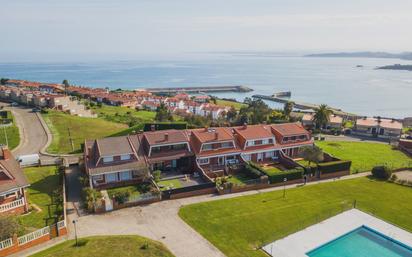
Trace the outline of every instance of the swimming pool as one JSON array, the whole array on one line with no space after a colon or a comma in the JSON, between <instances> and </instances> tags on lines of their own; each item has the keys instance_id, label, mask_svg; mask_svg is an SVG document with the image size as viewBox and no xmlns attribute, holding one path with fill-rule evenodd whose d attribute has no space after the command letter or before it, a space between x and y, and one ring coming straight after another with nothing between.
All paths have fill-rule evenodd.
<instances>
[{"instance_id":1,"label":"swimming pool","mask_svg":"<svg viewBox=\"0 0 412 257\"><path fill-rule=\"evenodd\" d=\"M319 247L305 254L310 257L412 257L412 248L401 243L370 228L365 226L362 226L342 236Z\"/></svg>"}]
</instances>

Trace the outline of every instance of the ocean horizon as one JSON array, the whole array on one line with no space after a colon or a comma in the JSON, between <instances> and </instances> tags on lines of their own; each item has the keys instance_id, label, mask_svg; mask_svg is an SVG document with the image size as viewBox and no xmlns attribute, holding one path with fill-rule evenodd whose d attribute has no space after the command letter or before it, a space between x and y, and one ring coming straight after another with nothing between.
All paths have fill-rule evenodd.
<instances>
[{"instance_id":1,"label":"ocean horizon","mask_svg":"<svg viewBox=\"0 0 412 257\"><path fill-rule=\"evenodd\" d=\"M249 97L254 94L270 94L281 91L292 91L291 99L297 101L318 104L326 104L332 107L360 115L400 118L412 117L412 72L408 71L384 70L377 70L375 67L398 63L403 64L412 64L412 61L393 59L355 58L274 57L216 55L214 58L159 60L98 61L92 62L16 62L0 63L0 77L59 83L66 79L73 84L94 87L102 87L129 89L160 87L216 86L227 85L243 85L252 88L254 92L244 93L210 93L219 97L232 98L242 101L245 97ZM271 107L282 108L279 104L267 102Z\"/></svg>"}]
</instances>

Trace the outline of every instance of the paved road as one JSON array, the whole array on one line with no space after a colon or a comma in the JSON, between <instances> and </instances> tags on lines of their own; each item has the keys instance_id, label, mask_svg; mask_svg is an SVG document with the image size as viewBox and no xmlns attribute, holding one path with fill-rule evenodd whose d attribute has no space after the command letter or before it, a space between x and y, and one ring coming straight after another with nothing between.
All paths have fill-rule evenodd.
<instances>
[{"instance_id":1,"label":"paved road","mask_svg":"<svg viewBox=\"0 0 412 257\"><path fill-rule=\"evenodd\" d=\"M47 136L36 114L32 112L31 108L25 108L20 106L14 107L10 107L9 104L0 102L0 106L5 106L5 109L11 110L15 118L17 126L19 127L20 133L20 137L21 141L18 147L13 150L13 154L16 156L30 154L34 154L38 153L44 147L47 142Z\"/></svg>"}]
</instances>

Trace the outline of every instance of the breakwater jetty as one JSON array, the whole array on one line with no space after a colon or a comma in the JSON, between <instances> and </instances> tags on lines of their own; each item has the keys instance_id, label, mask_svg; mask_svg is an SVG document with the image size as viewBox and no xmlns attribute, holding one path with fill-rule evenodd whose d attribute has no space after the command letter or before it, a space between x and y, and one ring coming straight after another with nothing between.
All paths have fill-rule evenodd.
<instances>
[{"instance_id":1,"label":"breakwater jetty","mask_svg":"<svg viewBox=\"0 0 412 257\"><path fill-rule=\"evenodd\" d=\"M274 96L262 95L257 94L252 96L254 98L266 100L284 104L289 102L293 102L294 104L294 108L302 110L317 109L321 105L316 104L306 103L283 98L275 97ZM357 116L357 115L345 112L340 109L329 107L334 113L335 114L345 116Z\"/></svg>"},{"instance_id":2,"label":"breakwater jetty","mask_svg":"<svg viewBox=\"0 0 412 257\"><path fill-rule=\"evenodd\" d=\"M181 92L190 93L199 93L220 92L250 92L254 90L250 88L245 86L237 85L239 86L210 86L188 87L179 87L171 88L167 87L161 88L146 88L144 89L152 93L167 94L172 94Z\"/></svg>"}]
</instances>

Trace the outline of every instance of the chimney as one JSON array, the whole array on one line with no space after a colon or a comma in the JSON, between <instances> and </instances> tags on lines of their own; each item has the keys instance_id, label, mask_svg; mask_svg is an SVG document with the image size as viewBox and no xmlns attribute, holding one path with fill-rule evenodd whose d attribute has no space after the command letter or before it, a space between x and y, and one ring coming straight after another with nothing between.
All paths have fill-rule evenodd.
<instances>
[{"instance_id":1,"label":"chimney","mask_svg":"<svg viewBox=\"0 0 412 257\"><path fill-rule=\"evenodd\" d=\"M2 147L3 159L6 160L12 159L12 155L9 149L7 148L9 147L4 146Z\"/></svg>"},{"instance_id":2,"label":"chimney","mask_svg":"<svg viewBox=\"0 0 412 257\"><path fill-rule=\"evenodd\" d=\"M219 135L217 131L215 133L215 140L217 140Z\"/></svg>"},{"instance_id":3,"label":"chimney","mask_svg":"<svg viewBox=\"0 0 412 257\"><path fill-rule=\"evenodd\" d=\"M168 141L169 136L168 133L165 133L164 136L165 139L163 140Z\"/></svg>"}]
</instances>

